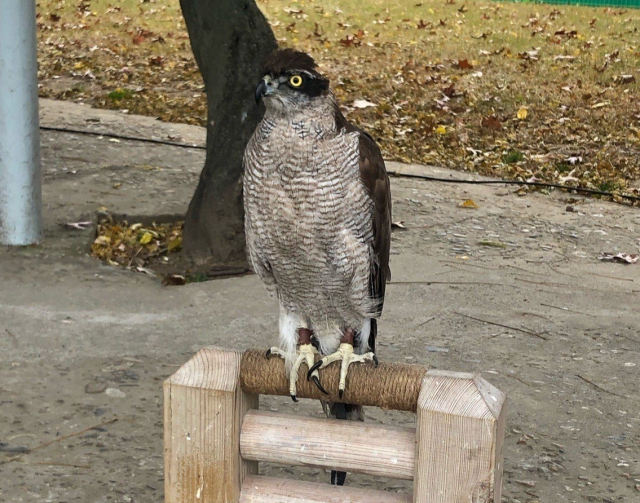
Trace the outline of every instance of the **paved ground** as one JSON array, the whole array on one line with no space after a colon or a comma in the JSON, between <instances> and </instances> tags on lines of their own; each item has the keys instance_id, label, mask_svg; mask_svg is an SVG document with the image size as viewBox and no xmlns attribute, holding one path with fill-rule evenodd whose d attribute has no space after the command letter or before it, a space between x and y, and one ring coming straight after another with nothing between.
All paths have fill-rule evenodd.
<instances>
[{"instance_id":1,"label":"paved ground","mask_svg":"<svg viewBox=\"0 0 640 503\"><path fill-rule=\"evenodd\" d=\"M444 369L478 372L509 395L504 492L506 502L636 502L640 500L640 321L640 266L599 262L600 252L638 253L640 246L640 210L561 193L518 196L512 188L441 184L398 178L393 180L394 217L408 228L394 232L391 283L381 327L379 351L380 359L421 363ZM99 207L136 215L185 212L203 162L203 151L55 132L42 133L46 240L41 246L0 251L0 501L11 503L162 502L162 381L203 345L213 344L236 348L267 347L276 339L277 308L254 276L166 288L155 278L104 265L85 255L92 232L65 229L61 224L91 218ZM199 143L204 143L203 130L46 100L42 102L42 124ZM305 401L296 406L283 397L263 400L263 407L321 416L320 405ZM353 475L348 483L405 492L408 484ZM328 474L267 465L265 473L298 476L307 480L328 480ZM368 409L368 421L412 424L412 415ZM391 168L459 176L463 173L391 164ZM113 418L118 420L69 439L63 437ZM463 209L457 205L471 198L479 209ZM19 452L57 440L23 456Z\"/></svg>"}]
</instances>

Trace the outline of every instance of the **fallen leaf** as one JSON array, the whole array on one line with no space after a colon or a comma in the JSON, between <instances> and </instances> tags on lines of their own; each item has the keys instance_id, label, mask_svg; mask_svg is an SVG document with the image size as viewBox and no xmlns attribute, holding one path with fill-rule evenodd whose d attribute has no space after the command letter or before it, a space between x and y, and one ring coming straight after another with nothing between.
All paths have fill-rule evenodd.
<instances>
[{"instance_id":1,"label":"fallen leaf","mask_svg":"<svg viewBox=\"0 0 640 503\"><path fill-rule=\"evenodd\" d=\"M526 51L519 53L518 54L518 58L522 59L527 60L537 61L539 58L539 48L530 51Z\"/></svg>"},{"instance_id":2,"label":"fallen leaf","mask_svg":"<svg viewBox=\"0 0 640 503\"><path fill-rule=\"evenodd\" d=\"M483 246L498 248L506 248L506 244L503 243L498 241L480 240L482 241L477 242L478 245Z\"/></svg>"},{"instance_id":3,"label":"fallen leaf","mask_svg":"<svg viewBox=\"0 0 640 503\"><path fill-rule=\"evenodd\" d=\"M561 183L574 182L579 182L580 180L572 175L575 171L576 170L572 170L568 175L560 177L559 180Z\"/></svg>"},{"instance_id":4,"label":"fallen leaf","mask_svg":"<svg viewBox=\"0 0 640 503\"><path fill-rule=\"evenodd\" d=\"M470 199L468 199L458 205L458 207L470 209L478 209L478 205L472 200Z\"/></svg>"},{"instance_id":5,"label":"fallen leaf","mask_svg":"<svg viewBox=\"0 0 640 503\"><path fill-rule=\"evenodd\" d=\"M169 275L164 277L162 281L162 285L167 286L178 286L185 285L186 283L186 279L184 276L177 274L171 274Z\"/></svg>"},{"instance_id":6,"label":"fallen leaf","mask_svg":"<svg viewBox=\"0 0 640 503\"><path fill-rule=\"evenodd\" d=\"M473 69L473 65L469 63L467 59L463 59L465 60L458 60L458 61L457 65L459 69L465 70L469 69Z\"/></svg>"},{"instance_id":7,"label":"fallen leaf","mask_svg":"<svg viewBox=\"0 0 640 503\"><path fill-rule=\"evenodd\" d=\"M443 135L447 133L447 131L446 126L442 125L440 125L435 128L435 132L440 135Z\"/></svg>"},{"instance_id":8,"label":"fallen leaf","mask_svg":"<svg viewBox=\"0 0 640 503\"><path fill-rule=\"evenodd\" d=\"M354 100L352 106L356 108L361 109L369 107L374 107L378 106L374 103L370 102L366 100L358 99L360 100Z\"/></svg>"},{"instance_id":9,"label":"fallen leaf","mask_svg":"<svg viewBox=\"0 0 640 503\"><path fill-rule=\"evenodd\" d=\"M636 254L620 253L615 254L611 253L604 252L598 259L605 261L609 261L627 264L633 264L637 263L640 258L640 255Z\"/></svg>"},{"instance_id":10,"label":"fallen leaf","mask_svg":"<svg viewBox=\"0 0 640 503\"><path fill-rule=\"evenodd\" d=\"M448 98L450 98L462 95L464 93L456 93L455 87L453 83L443 89L442 88L442 93Z\"/></svg>"},{"instance_id":11,"label":"fallen leaf","mask_svg":"<svg viewBox=\"0 0 640 503\"><path fill-rule=\"evenodd\" d=\"M619 50L617 50L612 53L608 54L605 54L605 59L608 61L612 61L617 62L617 59L619 55Z\"/></svg>"},{"instance_id":12,"label":"fallen leaf","mask_svg":"<svg viewBox=\"0 0 640 503\"><path fill-rule=\"evenodd\" d=\"M404 221L399 221L397 222L392 222L391 225L392 228L396 228L405 230L408 228L404 225Z\"/></svg>"},{"instance_id":13,"label":"fallen leaf","mask_svg":"<svg viewBox=\"0 0 640 503\"><path fill-rule=\"evenodd\" d=\"M484 117L481 122L481 127L497 131L502 129L502 125L500 121L497 117L492 115L493 116Z\"/></svg>"},{"instance_id":14,"label":"fallen leaf","mask_svg":"<svg viewBox=\"0 0 640 503\"><path fill-rule=\"evenodd\" d=\"M81 230L85 230L89 227L93 225L93 221L83 221L79 222L73 222L65 223L64 226L71 229Z\"/></svg>"},{"instance_id":15,"label":"fallen leaf","mask_svg":"<svg viewBox=\"0 0 640 503\"><path fill-rule=\"evenodd\" d=\"M150 57L149 59L149 63L151 66L155 66L159 67L163 66L164 60L162 56L157 56L153 57Z\"/></svg>"},{"instance_id":16,"label":"fallen leaf","mask_svg":"<svg viewBox=\"0 0 640 503\"><path fill-rule=\"evenodd\" d=\"M622 75L619 75L614 78L614 82L618 84L627 84L632 83L636 81L635 76L630 74L626 74Z\"/></svg>"},{"instance_id":17,"label":"fallen leaf","mask_svg":"<svg viewBox=\"0 0 640 503\"><path fill-rule=\"evenodd\" d=\"M142 272L149 275L154 276L157 274L152 270L144 267L138 266L134 269L138 272Z\"/></svg>"},{"instance_id":18,"label":"fallen leaf","mask_svg":"<svg viewBox=\"0 0 640 503\"><path fill-rule=\"evenodd\" d=\"M140 244L147 244L151 242L153 236L152 235L150 232L145 232L139 240Z\"/></svg>"},{"instance_id":19,"label":"fallen leaf","mask_svg":"<svg viewBox=\"0 0 640 503\"><path fill-rule=\"evenodd\" d=\"M182 247L182 237L180 236L174 239L168 243L167 248L168 252L177 251Z\"/></svg>"},{"instance_id":20,"label":"fallen leaf","mask_svg":"<svg viewBox=\"0 0 640 503\"><path fill-rule=\"evenodd\" d=\"M339 43L346 47L351 46L357 46L361 45L361 42L351 35L347 35L344 39L339 39Z\"/></svg>"},{"instance_id":21,"label":"fallen leaf","mask_svg":"<svg viewBox=\"0 0 640 503\"><path fill-rule=\"evenodd\" d=\"M600 67L596 66L592 67L599 73L603 73L606 69L608 67L609 61L609 60L605 60L604 64Z\"/></svg>"},{"instance_id":22,"label":"fallen leaf","mask_svg":"<svg viewBox=\"0 0 640 503\"><path fill-rule=\"evenodd\" d=\"M553 34L556 36L567 38L573 38L577 37L577 33L578 34L576 30L572 30L568 31L564 28L562 28L558 30Z\"/></svg>"},{"instance_id":23,"label":"fallen leaf","mask_svg":"<svg viewBox=\"0 0 640 503\"><path fill-rule=\"evenodd\" d=\"M523 120L527 118L528 112L527 108L525 107L521 107L517 112L517 117L519 120Z\"/></svg>"},{"instance_id":24,"label":"fallen leaf","mask_svg":"<svg viewBox=\"0 0 640 503\"><path fill-rule=\"evenodd\" d=\"M101 235L94 240L94 244L99 246L102 245L108 245L111 243L111 239L109 236Z\"/></svg>"}]
</instances>

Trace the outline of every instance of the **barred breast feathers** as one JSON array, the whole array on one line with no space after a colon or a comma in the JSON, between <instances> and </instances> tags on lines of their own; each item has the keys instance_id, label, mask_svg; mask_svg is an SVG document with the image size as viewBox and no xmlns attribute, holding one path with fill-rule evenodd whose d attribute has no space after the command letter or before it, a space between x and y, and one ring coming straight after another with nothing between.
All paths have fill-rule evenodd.
<instances>
[{"instance_id":1,"label":"barred breast feathers","mask_svg":"<svg viewBox=\"0 0 640 503\"><path fill-rule=\"evenodd\" d=\"M269 291L277 294L282 310L312 326L323 341L323 347L335 349L344 326L359 327L368 326L366 319L380 317L384 291L379 282L385 277L374 272L388 269L388 259L382 263L376 249L375 211L377 207L373 193L362 175L362 135L360 131L343 127L336 121L337 108L331 95L318 105L299 114L267 113L253 135L245 152L244 198L248 256L256 272L266 284Z\"/></svg>"}]
</instances>

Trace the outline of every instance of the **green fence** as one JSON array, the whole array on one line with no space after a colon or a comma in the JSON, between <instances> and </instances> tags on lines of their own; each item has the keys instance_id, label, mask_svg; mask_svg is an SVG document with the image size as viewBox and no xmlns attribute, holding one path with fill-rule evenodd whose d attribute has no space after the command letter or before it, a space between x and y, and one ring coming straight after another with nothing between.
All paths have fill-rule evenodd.
<instances>
[{"instance_id":1,"label":"green fence","mask_svg":"<svg viewBox=\"0 0 640 503\"><path fill-rule=\"evenodd\" d=\"M543 0L515 0L516 2L529 3L535 3L558 4L567 5L599 7L603 6L625 8L640 8L640 0Z\"/></svg>"}]
</instances>

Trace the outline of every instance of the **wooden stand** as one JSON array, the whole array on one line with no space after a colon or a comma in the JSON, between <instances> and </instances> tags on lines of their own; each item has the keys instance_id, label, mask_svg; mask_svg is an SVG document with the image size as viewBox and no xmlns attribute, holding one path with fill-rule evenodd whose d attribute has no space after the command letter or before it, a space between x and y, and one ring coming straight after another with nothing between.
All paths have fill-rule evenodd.
<instances>
[{"instance_id":1,"label":"wooden stand","mask_svg":"<svg viewBox=\"0 0 640 503\"><path fill-rule=\"evenodd\" d=\"M289 385L280 359L267 360L254 350L243 353L205 347L164 383L165 409L165 503L360 503L500 503L505 395L476 374L435 371L422 367L388 364L377 369L367 363L351 367L345 403L358 403L359 393L367 405L388 405L391 401L397 409L417 411L417 428L401 428L357 422L318 419L258 411L258 393L285 394ZM317 467L388 477L414 480L414 495L408 495L257 476L258 461L265 461ZM302 385L297 392L300 397L319 398L316 389ZM384 392L377 395L370 388L378 383ZM331 381L322 373L326 388ZM301 370L300 383L307 380ZM395 391L394 398L384 395Z\"/></svg>"},{"instance_id":2,"label":"wooden stand","mask_svg":"<svg viewBox=\"0 0 640 503\"><path fill-rule=\"evenodd\" d=\"M257 474L257 463L243 460L240 455L240 434L243 419L247 411L258 407L258 396L244 393L239 385L241 353L232 351L224 351L211 348L201 350L188 362L164 383L164 422L165 488L165 502L235 503L239 501L243 481L247 474Z\"/></svg>"}]
</instances>

